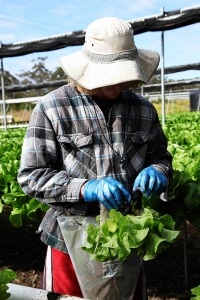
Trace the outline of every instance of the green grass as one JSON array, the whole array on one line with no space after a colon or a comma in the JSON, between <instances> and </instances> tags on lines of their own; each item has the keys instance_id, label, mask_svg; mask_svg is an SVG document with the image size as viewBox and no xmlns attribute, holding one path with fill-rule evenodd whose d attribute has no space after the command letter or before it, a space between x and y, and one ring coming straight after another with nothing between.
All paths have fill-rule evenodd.
<instances>
[{"instance_id":1,"label":"green grass","mask_svg":"<svg viewBox=\"0 0 200 300\"><path fill-rule=\"evenodd\" d=\"M165 112L166 114L179 113L189 112L190 110L190 101L188 100L173 100L175 101L170 101L169 104L167 100L165 103ZM158 101L152 101L152 103L156 109L159 115L163 114L162 113L162 105L161 101L157 102Z\"/></svg>"}]
</instances>

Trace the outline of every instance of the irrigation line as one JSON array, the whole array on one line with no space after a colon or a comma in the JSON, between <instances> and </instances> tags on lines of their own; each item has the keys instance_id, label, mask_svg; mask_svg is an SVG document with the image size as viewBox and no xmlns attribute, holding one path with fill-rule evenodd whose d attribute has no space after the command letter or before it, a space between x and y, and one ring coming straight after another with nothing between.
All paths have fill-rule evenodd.
<instances>
[{"instance_id":1,"label":"irrigation line","mask_svg":"<svg viewBox=\"0 0 200 300\"><path fill-rule=\"evenodd\" d=\"M165 84L164 80L165 82L164 73L164 31L162 31L161 34L161 44L162 42L161 47L162 48L161 51L162 55L161 56L161 62L162 66L161 71L161 85L162 101L162 125L166 124L165 123ZM164 12L164 8L162 6L162 12Z\"/></svg>"},{"instance_id":2,"label":"irrigation line","mask_svg":"<svg viewBox=\"0 0 200 300\"><path fill-rule=\"evenodd\" d=\"M186 220L184 220L183 225L183 233L184 249L184 261L185 277L185 285L187 288L188 284L188 264L187 249L187 225Z\"/></svg>"},{"instance_id":3,"label":"irrigation line","mask_svg":"<svg viewBox=\"0 0 200 300\"><path fill-rule=\"evenodd\" d=\"M6 111L5 96L5 92L4 77L3 61L2 57L1 60L1 80L2 92L3 108L4 124L4 128L5 132L7 130L6 117ZM1 42L0 44L0 49L1 47Z\"/></svg>"}]
</instances>

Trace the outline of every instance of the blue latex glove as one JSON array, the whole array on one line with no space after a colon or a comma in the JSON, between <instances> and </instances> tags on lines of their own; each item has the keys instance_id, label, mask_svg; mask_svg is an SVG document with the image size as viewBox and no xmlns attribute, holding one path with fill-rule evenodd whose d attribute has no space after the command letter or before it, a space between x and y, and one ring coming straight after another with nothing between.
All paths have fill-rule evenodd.
<instances>
[{"instance_id":1,"label":"blue latex glove","mask_svg":"<svg viewBox=\"0 0 200 300\"><path fill-rule=\"evenodd\" d=\"M129 202L131 201L131 196L130 194L124 186L124 185L119 182L113 178L111 177L107 177L101 180L91 180L87 182L84 186L83 190L84 198L85 202L89 202L98 201L102 203L108 210L114 209L118 210L119 206L121 206L125 199L128 203Z\"/></svg>"},{"instance_id":2,"label":"blue latex glove","mask_svg":"<svg viewBox=\"0 0 200 300\"><path fill-rule=\"evenodd\" d=\"M139 189L144 195L147 198L154 195L159 194L164 191L164 190L166 187L167 180L165 176L156 170L154 167L150 166L142 170L136 178L134 184L133 188L133 192Z\"/></svg>"}]
</instances>

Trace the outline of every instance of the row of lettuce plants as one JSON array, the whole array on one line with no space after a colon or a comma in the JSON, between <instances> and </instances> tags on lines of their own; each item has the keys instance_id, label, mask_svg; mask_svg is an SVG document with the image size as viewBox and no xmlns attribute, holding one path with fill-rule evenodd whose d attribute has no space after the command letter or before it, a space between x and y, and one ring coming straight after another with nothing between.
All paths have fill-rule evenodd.
<instances>
[{"instance_id":1,"label":"row of lettuce plants","mask_svg":"<svg viewBox=\"0 0 200 300\"><path fill-rule=\"evenodd\" d=\"M152 197L144 204L150 206L161 213L166 212L172 216L176 223L176 227L180 226L184 220L187 220L200 230L200 154L200 112L191 112L187 113L170 115L166 115L166 122L163 128L164 131L168 140L168 148L173 157L173 165L174 171L173 182L169 188L168 193L168 198L169 202L165 203L160 201L159 197Z\"/></svg>"},{"instance_id":2,"label":"row of lettuce plants","mask_svg":"<svg viewBox=\"0 0 200 300\"><path fill-rule=\"evenodd\" d=\"M18 227L22 226L23 222L23 216L27 216L28 218L38 222L41 220L42 215L43 211L47 211L48 207L47 206L24 194L22 190L17 181L17 175L19 168L22 145L26 130L25 128L19 128L17 129L9 129L6 131L0 131L0 138L1 142L0 153L0 212L4 211L3 210L3 206L6 205L11 207L11 213L9 217L10 221L14 227Z\"/></svg>"}]
</instances>

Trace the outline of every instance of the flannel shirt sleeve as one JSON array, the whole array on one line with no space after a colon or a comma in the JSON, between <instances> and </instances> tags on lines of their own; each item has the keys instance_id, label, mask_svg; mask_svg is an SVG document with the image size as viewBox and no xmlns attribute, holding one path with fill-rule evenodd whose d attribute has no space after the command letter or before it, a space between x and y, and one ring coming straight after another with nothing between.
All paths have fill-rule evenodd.
<instances>
[{"instance_id":1,"label":"flannel shirt sleeve","mask_svg":"<svg viewBox=\"0 0 200 300\"><path fill-rule=\"evenodd\" d=\"M151 132L153 136L153 139L149 142L148 149L146 157L146 165L148 166L152 165L157 171L161 173L167 178L169 183L171 182L173 174L172 161L172 156L168 150L167 149L168 144L160 123L156 112L156 118L154 124L153 124Z\"/></svg>"},{"instance_id":2,"label":"flannel shirt sleeve","mask_svg":"<svg viewBox=\"0 0 200 300\"><path fill-rule=\"evenodd\" d=\"M81 187L86 180L87 179L75 178L71 178L65 170L58 170L59 161L56 136L51 123L45 113L45 111L42 107L42 103L38 103L34 109L28 126L22 149L20 167L17 179L21 187L26 194L38 200L48 204L53 204L56 202L79 202L79 195Z\"/></svg>"}]
</instances>

